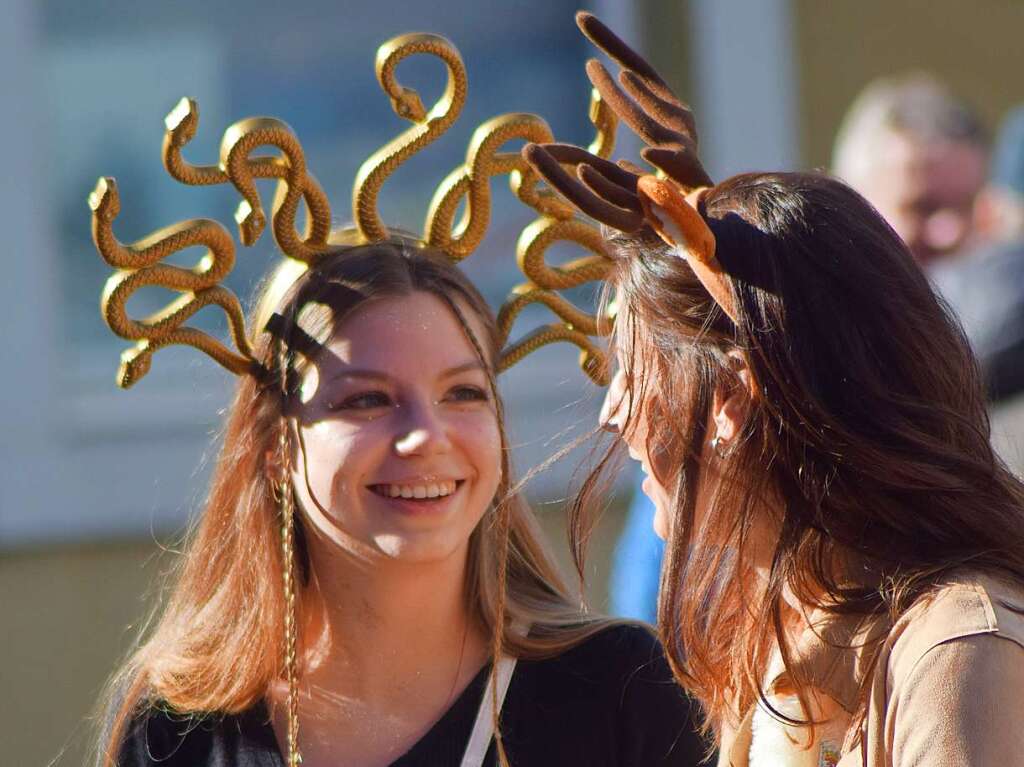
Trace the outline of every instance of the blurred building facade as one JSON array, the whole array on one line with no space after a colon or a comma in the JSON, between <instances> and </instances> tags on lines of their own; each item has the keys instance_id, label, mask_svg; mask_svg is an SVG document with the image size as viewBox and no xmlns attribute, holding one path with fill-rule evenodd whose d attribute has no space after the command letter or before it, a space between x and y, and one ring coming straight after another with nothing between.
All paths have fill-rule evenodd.
<instances>
[{"instance_id":1,"label":"blurred building facade","mask_svg":"<svg viewBox=\"0 0 1024 767\"><path fill-rule=\"evenodd\" d=\"M161 351L149 376L127 393L112 385L121 343L103 327L96 304L107 270L91 248L86 197L99 174L118 177L124 209L115 229L125 241L186 217L211 216L228 223L236 201L230 189L183 189L165 175L159 159L163 117L183 94L197 98L201 111L199 136L186 154L197 163L212 162L222 130L237 118L266 112L287 119L304 142L308 159L344 223L353 175L360 161L404 126L394 117L372 74L375 47L394 34L419 28L451 37L466 59L471 91L461 127L385 187L384 217L413 228L422 220L431 189L462 158L471 127L501 111L539 111L561 138L586 141L588 88L581 64L590 53L572 25L573 2L452 0L440 5L386 0L375 5L317 0L284 6L270 1L153 3L8 0L0 37L0 88L9 111L0 131L8 162L0 193L8 256L0 297L9 321L0 402L4 480L0 485L0 586L8 611L0 676L0 740L12 765L79 764L94 726L83 720L116 660L131 643L170 556L161 556L202 501L220 413L229 401L232 381L193 351ZM1024 27L1024 6L1011 0L818 3L811 0L606 0L590 6L648 54L696 111L706 164L716 178L743 170L824 167L843 111L863 84L879 74L927 67L972 101L991 122L1024 97L1024 57L1016 33ZM505 384L520 468L527 468L592 423L599 394L586 384L567 349L550 349L507 374ZM511 244L530 217L505 195L484 249L466 267L496 304L516 280ZM231 287L246 296L274 257L268 243L240 253ZM563 496L571 466L564 463L531 486L537 501ZM407 79L431 100L439 90L440 68L420 74L410 65ZM561 542L557 504L544 522ZM629 137L622 135L619 147L631 155ZM206 327L224 332L213 314Z\"/></svg>"}]
</instances>

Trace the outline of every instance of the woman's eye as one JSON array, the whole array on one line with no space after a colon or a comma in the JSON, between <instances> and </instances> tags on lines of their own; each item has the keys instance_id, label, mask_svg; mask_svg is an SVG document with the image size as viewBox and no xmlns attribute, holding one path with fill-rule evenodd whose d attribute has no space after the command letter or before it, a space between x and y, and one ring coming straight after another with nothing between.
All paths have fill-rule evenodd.
<instances>
[{"instance_id":1,"label":"woman's eye","mask_svg":"<svg viewBox=\"0 0 1024 767\"><path fill-rule=\"evenodd\" d=\"M484 401L488 399L487 393L479 387L465 385L467 386L459 386L452 389L449 394L448 399L457 402Z\"/></svg>"},{"instance_id":2,"label":"woman's eye","mask_svg":"<svg viewBox=\"0 0 1024 767\"><path fill-rule=\"evenodd\" d=\"M346 398L332 408L338 410L356 410L386 407L391 404L391 398L385 392L366 392Z\"/></svg>"}]
</instances>

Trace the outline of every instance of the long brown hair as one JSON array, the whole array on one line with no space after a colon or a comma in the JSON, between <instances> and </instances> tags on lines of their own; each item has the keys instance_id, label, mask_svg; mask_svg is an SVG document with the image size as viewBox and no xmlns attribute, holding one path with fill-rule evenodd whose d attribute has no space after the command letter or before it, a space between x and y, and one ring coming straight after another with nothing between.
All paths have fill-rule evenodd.
<instances>
[{"instance_id":1,"label":"long brown hair","mask_svg":"<svg viewBox=\"0 0 1024 767\"><path fill-rule=\"evenodd\" d=\"M743 712L761 696L769 655L777 645L801 697L808 691L790 661L793 645L787 634L786 588L805 605L884 621L895 619L944 575L963 566L1024 581L1024 487L993 454L979 373L962 333L899 238L866 201L842 183L822 174L740 174L710 189L699 208L716 237L718 257L730 279L738 313L735 324L719 308L684 261L652 238L610 237L615 264L612 282L624 321L616 330L628 398L627 429L641 417L660 484L675 491L659 601L659 629L677 679L703 703L709 728L717 729L730 713ZM694 527L698 490L705 478L709 421L715 392L743 391L734 361L737 353L745 359L755 385L741 433L725 453L718 490L701 503L699 528ZM583 552L595 496L610 452L587 479L570 512L574 552ZM771 520L770 574L766 583L750 575L758 531L765 529L765 498L778 499L780 519Z\"/></svg>"},{"instance_id":2,"label":"long brown hair","mask_svg":"<svg viewBox=\"0 0 1024 767\"><path fill-rule=\"evenodd\" d=\"M241 377L228 415L208 499L178 564L175 583L153 629L110 684L113 715L108 717L103 763L112 766L130 717L157 703L180 714L237 713L252 706L265 696L271 683L284 677L285 641L283 627L289 607L281 584L286 564L282 556L279 513L272 482L265 469L266 455L275 449L290 396L311 346L326 340L351 311L366 301L426 290L442 299L453 311L485 365L498 408L503 470L493 509L471 535L466 590L470 613L492 638L492 656L537 657L555 656L606 626L609 620L585 615L564 584L528 505L514 492L500 404L493 373L499 350L494 316L474 285L442 255L397 238L380 244L335 246L316 266L298 275L294 263L284 267L262 288L253 325L260 331L276 313L271 333L259 332L252 348L268 374ZM302 584L310 566L303 547L302 518L296 515L295 566ZM486 338L476 339L462 314L470 310L485 327ZM530 625L529 637L514 627ZM279 354L282 341L292 352ZM499 755L504 757L498 732Z\"/></svg>"}]
</instances>

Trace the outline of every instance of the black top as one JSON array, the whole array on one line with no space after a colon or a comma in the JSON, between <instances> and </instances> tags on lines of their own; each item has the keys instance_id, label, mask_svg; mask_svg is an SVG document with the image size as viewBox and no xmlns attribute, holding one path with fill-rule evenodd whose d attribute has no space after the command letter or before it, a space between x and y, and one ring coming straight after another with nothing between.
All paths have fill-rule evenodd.
<instances>
[{"instance_id":1,"label":"black top","mask_svg":"<svg viewBox=\"0 0 1024 767\"><path fill-rule=\"evenodd\" d=\"M619 766L696 766L705 755L705 745L696 734L696 709L674 683L658 641L644 628L622 624L605 630L553 659L518 662L503 706L501 722L506 750L512 767ZM118 767L285 767L263 702L240 714L197 719L175 716L153 707L132 721L121 749ZM487 683L490 666L486 666L424 737L394 763L392 767L459 767ZM484 765L497 766L493 740Z\"/></svg>"}]
</instances>

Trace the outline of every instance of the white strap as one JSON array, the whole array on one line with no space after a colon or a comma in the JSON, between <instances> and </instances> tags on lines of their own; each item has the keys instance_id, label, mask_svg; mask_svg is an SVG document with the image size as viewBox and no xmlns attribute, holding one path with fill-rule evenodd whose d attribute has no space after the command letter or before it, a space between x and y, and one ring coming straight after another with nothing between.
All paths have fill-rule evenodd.
<instances>
[{"instance_id":1,"label":"white strap","mask_svg":"<svg viewBox=\"0 0 1024 767\"><path fill-rule=\"evenodd\" d=\"M490 685L486 688L460 767L483 767L483 763L494 732L493 702ZM499 662L492 683L497 687L497 709L500 714L517 662L515 658L504 656Z\"/></svg>"}]
</instances>

